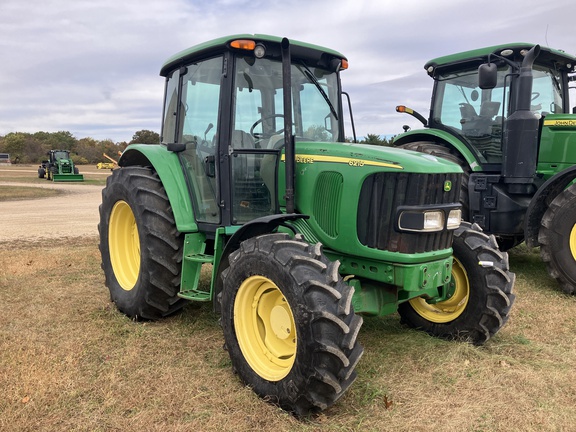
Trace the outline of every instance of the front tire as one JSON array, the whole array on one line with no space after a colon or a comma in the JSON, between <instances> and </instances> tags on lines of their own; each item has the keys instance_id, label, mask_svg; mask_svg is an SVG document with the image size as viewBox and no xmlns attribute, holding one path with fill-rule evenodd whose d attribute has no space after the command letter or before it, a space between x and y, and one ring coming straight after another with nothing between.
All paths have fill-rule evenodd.
<instances>
[{"instance_id":1,"label":"front tire","mask_svg":"<svg viewBox=\"0 0 576 432\"><path fill-rule=\"evenodd\" d=\"M422 298L415 298L398 306L402 322L411 327L423 330L434 336L449 339L465 340L477 345L483 344L502 328L507 321L515 296L512 292L515 276L509 269L507 253L498 252L495 237L484 234L476 225L472 226L468 223L463 223L454 233L453 251L454 257L452 276L453 294L451 298L435 304L429 304Z\"/></svg>"},{"instance_id":2,"label":"front tire","mask_svg":"<svg viewBox=\"0 0 576 432\"><path fill-rule=\"evenodd\" d=\"M320 244L310 245L299 237L292 239L286 234L269 234L246 240L229 258L230 265L223 273L223 290L219 296L225 342L235 370L243 381L264 399L300 416L326 409L342 395L356 378L355 367L364 351L356 339L363 319L355 314L351 304L353 288L344 283L338 273L338 262L331 262L323 255Z\"/></svg>"},{"instance_id":3,"label":"front tire","mask_svg":"<svg viewBox=\"0 0 576 432\"><path fill-rule=\"evenodd\" d=\"M576 294L576 185L571 185L555 198L542 218L539 234L540 251L542 260L546 263L548 272L552 278L556 279L564 293L571 294Z\"/></svg>"},{"instance_id":4,"label":"front tire","mask_svg":"<svg viewBox=\"0 0 576 432\"><path fill-rule=\"evenodd\" d=\"M108 177L106 186L102 192L102 203L100 207L100 222L98 226L100 235L100 250L102 258L102 266L111 298L121 312L134 319L157 319L172 314L184 306L185 301L177 296L179 291L183 241L183 236L177 231L173 215L167 195L157 174L147 167L127 167L115 171Z\"/></svg>"}]
</instances>

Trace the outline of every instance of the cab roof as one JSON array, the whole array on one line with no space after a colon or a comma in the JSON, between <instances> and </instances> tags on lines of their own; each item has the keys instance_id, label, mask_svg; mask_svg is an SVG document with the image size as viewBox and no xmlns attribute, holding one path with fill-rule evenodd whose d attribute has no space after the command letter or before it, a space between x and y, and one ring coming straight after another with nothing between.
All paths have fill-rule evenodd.
<instances>
[{"instance_id":1,"label":"cab roof","mask_svg":"<svg viewBox=\"0 0 576 432\"><path fill-rule=\"evenodd\" d=\"M254 40L257 43L261 43L268 47L267 44L273 46L279 46L283 38L276 36L260 34L237 34L235 35L225 36L198 44L175 54L166 60L161 69L160 75L165 76L173 69L185 63L188 59L193 58L201 57L222 52L229 49L229 45L232 41L242 39ZM315 60L321 62L323 56L347 60L345 56L335 50L295 40L290 40L291 52L293 57Z\"/></svg>"},{"instance_id":2,"label":"cab roof","mask_svg":"<svg viewBox=\"0 0 576 432\"><path fill-rule=\"evenodd\" d=\"M513 54L505 57L513 61L521 61L523 51L530 49L537 44L529 43L517 42L481 48L439 57L431 60L426 63L424 67L429 73L437 68L456 68L470 64L480 64L486 62L490 54L502 55L501 53L506 50L512 50ZM552 62L561 67L572 69L576 64L576 56L567 53L563 51L543 46L540 46L540 53L535 62L543 64Z\"/></svg>"}]
</instances>

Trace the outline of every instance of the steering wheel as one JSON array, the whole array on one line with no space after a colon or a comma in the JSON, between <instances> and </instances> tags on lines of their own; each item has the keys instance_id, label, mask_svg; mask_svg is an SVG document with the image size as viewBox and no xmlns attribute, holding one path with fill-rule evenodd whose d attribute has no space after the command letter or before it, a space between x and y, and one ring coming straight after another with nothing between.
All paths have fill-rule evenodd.
<instances>
[{"instance_id":1,"label":"steering wheel","mask_svg":"<svg viewBox=\"0 0 576 432\"><path fill-rule=\"evenodd\" d=\"M273 114L275 115L270 115L262 118L256 121L251 127L249 132L252 137L256 140L260 140L264 138L263 133L254 132L254 129L260 124L267 120L274 118L284 118L284 114ZM279 133L283 132L283 128L276 131L275 130L275 134L279 134Z\"/></svg>"}]
</instances>

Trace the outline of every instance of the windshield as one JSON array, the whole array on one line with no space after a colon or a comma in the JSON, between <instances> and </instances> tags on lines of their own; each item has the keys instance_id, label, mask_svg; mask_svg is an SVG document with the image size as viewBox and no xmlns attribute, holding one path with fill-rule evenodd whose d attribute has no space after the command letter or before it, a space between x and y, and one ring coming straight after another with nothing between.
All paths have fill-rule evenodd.
<instances>
[{"instance_id":1,"label":"windshield","mask_svg":"<svg viewBox=\"0 0 576 432\"><path fill-rule=\"evenodd\" d=\"M496 87L492 89L481 89L478 85L478 77L477 68L451 73L440 73L437 80L433 110L433 121L438 125L442 125L456 133L465 137L477 151L480 160L489 163L500 163L502 158L501 145L502 141L503 121L510 113L510 85L512 81L512 72L509 65L499 67ZM535 65L533 71L534 76L532 93L531 110L538 116L562 112L562 98L561 79L559 74L547 68Z\"/></svg>"},{"instance_id":2,"label":"windshield","mask_svg":"<svg viewBox=\"0 0 576 432\"><path fill-rule=\"evenodd\" d=\"M54 159L56 160L60 160L64 159L65 160L69 159L69 153L66 151L55 151L54 154Z\"/></svg>"},{"instance_id":3,"label":"windshield","mask_svg":"<svg viewBox=\"0 0 576 432\"><path fill-rule=\"evenodd\" d=\"M268 149L278 147L280 139L279 135L283 134L284 117L282 77L282 62L268 59L256 59L252 57L242 57L237 59L236 76L236 87L234 130L248 133L255 141L257 148ZM297 139L315 141L339 141L338 114L338 78L336 73L300 64L293 64L291 72L292 76L292 109L293 133Z\"/></svg>"}]
</instances>

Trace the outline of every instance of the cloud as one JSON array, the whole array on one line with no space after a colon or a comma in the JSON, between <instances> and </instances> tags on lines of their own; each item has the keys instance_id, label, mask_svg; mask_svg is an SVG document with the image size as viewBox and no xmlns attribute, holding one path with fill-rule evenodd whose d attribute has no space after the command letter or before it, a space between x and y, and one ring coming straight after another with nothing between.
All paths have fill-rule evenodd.
<instances>
[{"instance_id":1,"label":"cloud","mask_svg":"<svg viewBox=\"0 0 576 432\"><path fill-rule=\"evenodd\" d=\"M458 0L415 0L400 2L371 0L319 1L289 0L281 2L234 0L165 0L161 2L149 0L74 0L3 0L0 5L0 136L12 131L27 132L69 130L78 138L89 136L97 139L130 140L134 132L141 129L159 130L162 106L163 79L158 75L162 63L174 53L212 38L238 33L265 33L292 38L336 49L348 57L351 67L343 75L343 86L351 94L358 135L373 133L385 135L399 133L403 124L412 119L394 112L395 105L404 103L426 115L432 82L423 70L424 63L431 58L467 49L513 41L531 41L575 51L570 10L574 10L572 0L545 3L528 0L469 2Z\"/></svg>"}]
</instances>

